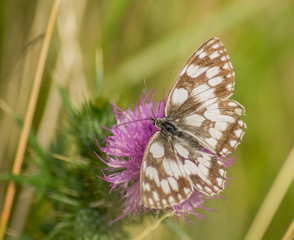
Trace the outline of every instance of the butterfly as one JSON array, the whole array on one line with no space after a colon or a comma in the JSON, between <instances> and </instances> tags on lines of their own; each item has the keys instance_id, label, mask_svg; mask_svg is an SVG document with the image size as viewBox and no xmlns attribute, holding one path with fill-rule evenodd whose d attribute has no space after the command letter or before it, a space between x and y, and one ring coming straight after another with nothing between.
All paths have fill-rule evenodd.
<instances>
[{"instance_id":1,"label":"butterfly","mask_svg":"<svg viewBox=\"0 0 294 240\"><path fill-rule=\"evenodd\" d=\"M218 38L212 38L204 43L189 59L183 67L172 86L168 95L165 108L165 118L152 118L152 122L159 130L149 140L145 149L140 172L140 192L143 205L151 209L163 209L179 205L188 199L195 191L210 197L218 195L224 189L226 178L226 169L223 163L222 159L230 154L235 149L242 139L246 125L240 118L245 112L245 108L236 101L229 99L233 92L235 83L234 78L235 74L229 57L225 48Z\"/></svg>"}]
</instances>

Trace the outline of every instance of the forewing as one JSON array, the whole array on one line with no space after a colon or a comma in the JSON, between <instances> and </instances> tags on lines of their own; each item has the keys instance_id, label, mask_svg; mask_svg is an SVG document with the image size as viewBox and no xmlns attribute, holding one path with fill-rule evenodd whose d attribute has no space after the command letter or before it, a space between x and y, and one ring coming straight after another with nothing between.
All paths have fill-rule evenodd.
<instances>
[{"instance_id":1,"label":"forewing","mask_svg":"<svg viewBox=\"0 0 294 240\"><path fill-rule=\"evenodd\" d=\"M227 98L232 95L234 87L234 72L228 55L226 50L221 42L218 38L212 38L206 42L191 56L182 69L174 83L169 93L165 110L165 117L177 118L178 115L186 115L196 110L194 109L201 109L219 100Z\"/></svg>"},{"instance_id":2,"label":"forewing","mask_svg":"<svg viewBox=\"0 0 294 240\"><path fill-rule=\"evenodd\" d=\"M183 131L188 132L198 138L200 142L200 144L209 150L222 156L226 156L232 152L237 146L241 141L244 134L244 129L246 128L246 124L239 118L244 114L244 107L237 102L233 100L226 99L212 104L204 108L191 113L188 115L183 115L179 116L179 118L175 120L176 125Z\"/></svg>"},{"instance_id":3,"label":"forewing","mask_svg":"<svg viewBox=\"0 0 294 240\"><path fill-rule=\"evenodd\" d=\"M189 198L193 192L193 186L191 181L180 160L174 151L172 141L168 141L167 138L162 132L157 131L149 141L145 150L140 175L140 188L141 198L144 206L151 209L161 209L178 205Z\"/></svg>"}]
</instances>

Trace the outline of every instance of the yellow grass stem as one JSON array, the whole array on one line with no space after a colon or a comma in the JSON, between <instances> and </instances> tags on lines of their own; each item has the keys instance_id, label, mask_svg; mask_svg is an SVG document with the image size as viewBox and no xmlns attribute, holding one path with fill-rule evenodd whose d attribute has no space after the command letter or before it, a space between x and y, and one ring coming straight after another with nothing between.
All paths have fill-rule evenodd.
<instances>
[{"instance_id":1,"label":"yellow grass stem","mask_svg":"<svg viewBox=\"0 0 294 240\"><path fill-rule=\"evenodd\" d=\"M59 5L59 0L55 0L52 6L51 14L50 15L45 36L41 51L39 60L34 80L31 94L24 122L24 126L21 133L19 142L12 170L12 174L18 175L20 173L22 165L27 144L28 137L31 127L37 101L42 80L43 73L48 51L54 27L58 9ZM4 239L4 235L6 231L7 225L11 212L11 210L16 190L16 184L10 181L7 191L1 216L0 229L0 240Z\"/></svg>"},{"instance_id":2,"label":"yellow grass stem","mask_svg":"<svg viewBox=\"0 0 294 240\"><path fill-rule=\"evenodd\" d=\"M293 219L285 234L282 239L283 240L293 240L294 238L294 219Z\"/></svg>"},{"instance_id":3,"label":"yellow grass stem","mask_svg":"<svg viewBox=\"0 0 294 240\"><path fill-rule=\"evenodd\" d=\"M246 235L245 240L253 240L262 239L262 238L268 227L282 200L291 184L294 178L294 147L293 147L288 157L284 163L280 171L267 195L264 200L259 210ZM289 231L291 231L291 227L290 225Z\"/></svg>"},{"instance_id":4,"label":"yellow grass stem","mask_svg":"<svg viewBox=\"0 0 294 240\"><path fill-rule=\"evenodd\" d=\"M167 213L156 221L154 224L145 229L142 233L138 235L134 238L131 240L141 240L143 239L147 236L154 230L158 227L165 218L170 217L174 215L174 212L172 211Z\"/></svg>"}]
</instances>

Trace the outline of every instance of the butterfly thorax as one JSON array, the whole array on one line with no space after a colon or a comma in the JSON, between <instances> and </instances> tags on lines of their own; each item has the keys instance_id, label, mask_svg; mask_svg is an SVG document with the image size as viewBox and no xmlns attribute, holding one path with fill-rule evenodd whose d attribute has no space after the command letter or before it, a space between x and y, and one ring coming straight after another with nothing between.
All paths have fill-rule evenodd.
<instances>
[{"instance_id":1,"label":"butterfly thorax","mask_svg":"<svg viewBox=\"0 0 294 240\"><path fill-rule=\"evenodd\" d=\"M153 119L152 120L152 124L156 126L161 132L163 134L168 138L175 138L179 141L188 146L194 149L199 149L200 145L198 140L194 137L186 132L180 129L174 124L173 123L171 119L167 118L155 118Z\"/></svg>"},{"instance_id":2,"label":"butterfly thorax","mask_svg":"<svg viewBox=\"0 0 294 240\"><path fill-rule=\"evenodd\" d=\"M156 126L160 131L168 135L177 135L179 132L178 128L168 119L166 118L155 118L153 119L152 120L152 124Z\"/></svg>"}]
</instances>

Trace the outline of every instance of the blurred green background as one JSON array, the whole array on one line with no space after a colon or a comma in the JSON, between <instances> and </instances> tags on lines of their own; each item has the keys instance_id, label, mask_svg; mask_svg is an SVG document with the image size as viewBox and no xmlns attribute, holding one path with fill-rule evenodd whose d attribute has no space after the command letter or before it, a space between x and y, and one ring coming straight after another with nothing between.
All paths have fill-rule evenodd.
<instances>
[{"instance_id":1,"label":"blurred green background","mask_svg":"<svg viewBox=\"0 0 294 240\"><path fill-rule=\"evenodd\" d=\"M180 221L180 229L192 239L243 239L257 211L293 145L294 139L294 4L292 0L230 1L220 0L204 1L153 0L141 1L127 0L91 1L63 0L60 5L59 12L49 52L33 125L36 134L43 149L48 149L53 138L62 131L66 118L62 113L64 109L56 87L61 86L68 90L71 101L77 106L93 96L100 94L125 109L138 100L143 90L157 89L155 99L161 100L163 91L167 92L184 63L201 44L210 38L215 36L220 38L228 51L236 73L236 84L233 98L241 103L246 109L244 120L248 125L242 143L234 154L237 158L236 163L229 168L230 184L223 194L225 199L206 201L205 206L215 209L217 212L199 211L206 216L203 222L195 219L196 226ZM1 56L0 89L1 98L14 111L24 118L41 47L53 1L11 0L0 1L0 52ZM0 172L5 173L10 171L15 155L20 133L20 129L8 113L7 106L1 101L0 122ZM263 239L281 239L294 215L294 188L292 183ZM37 198L28 190L18 196L14 209L21 223L17 224L19 231L33 220L19 210L28 208ZM167 222L153 232L145 239L178 239ZM149 218L144 223L134 226L130 223L126 230L134 237L153 222ZM2 209L7 184L1 181L0 192L0 209ZM28 166L30 151L28 151L26 162ZM101 73L105 77L101 83ZM35 217L43 218L41 213Z\"/></svg>"}]
</instances>

